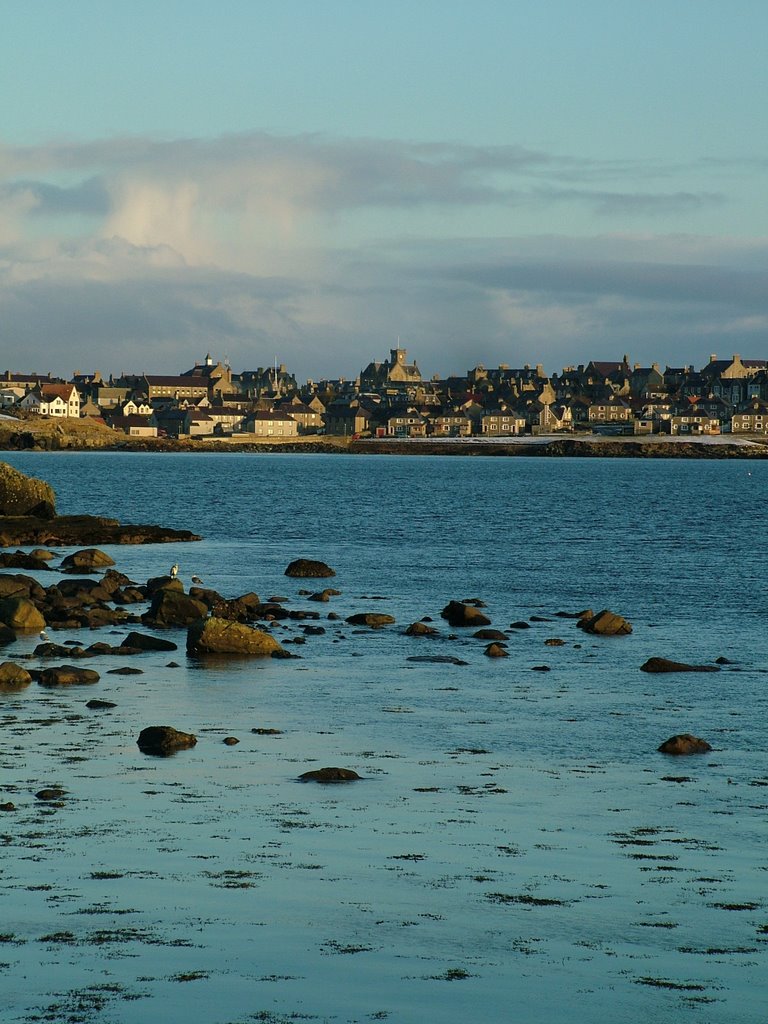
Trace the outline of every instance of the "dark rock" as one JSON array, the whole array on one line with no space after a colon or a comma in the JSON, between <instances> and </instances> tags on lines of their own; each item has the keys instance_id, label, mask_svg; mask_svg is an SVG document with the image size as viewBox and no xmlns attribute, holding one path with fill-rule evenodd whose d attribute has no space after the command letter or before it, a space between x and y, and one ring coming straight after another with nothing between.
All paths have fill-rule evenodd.
<instances>
[{"instance_id":1,"label":"dark rock","mask_svg":"<svg viewBox=\"0 0 768 1024\"><path fill-rule=\"evenodd\" d=\"M559 638L549 638L544 641L546 646L555 647L565 646L565 641Z\"/></svg>"},{"instance_id":2,"label":"dark rock","mask_svg":"<svg viewBox=\"0 0 768 1024\"><path fill-rule=\"evenodd\" d=\"M106 553L96 548L87 548L69 554L62 560L60 568L67 571L71 569L89 571L94 571L116 565L115 561Z\"/></svg>"},{"instance_id":3,"label":"dark rock","mask_svg":"<svg viewBox=\"0 0 768 1024\"><path fill-rule=\"evenodd\" d=\"M721 670L718 665L692 665L678 662L659 657L652 657L645 662L641 667L641 671L652 673L695 672L717 672Z\"/></svg>"},{"instance_id":4,"label":"dark rock","mask_svg":"<svg viewBox=\"0 0 768 1024\"><path fill-rule=\"evenodd\" d=\"M65 657L86 658L95 655L78 646L66 645L57 644L49 641L40 644L35 647L33 654L39 658L60 658Z\"/></svg>"},{"instance_id":5,"label":"dark rock","mask_svg":"<svg viewBox=\"0 0 768 1024\"><path fill-rule=\"evenodd\" d=\"M346 618L346 622L353 625L360 625L375 629L394 623L395 619L393 616L381 613L358 613Z\"/></svg>"},{"instance_id":6,"label":"dark rock","mask_svg":"<svg viewBox=\"0 0 768 1024\"><path fill-rule=\"evenodd\" d=\"M147 580L146 587L147 596L151 597L155 595L158 591L167 589L172 591L183 592L183 584L180 579L166 575L154 577Z\"/></svg>"},{"instance_id":7,"label":"dark rock","mask_svg":"<svg viewBox=\"0 0 768 1024\"><path fill-rule=\"evenodd\" d=\"M65 665L43 670L37 675L38 683L45 687L52 687L78 685L92 685L99 681L100 676L97 671Z\"/></svg>"},{"instance_id":8,"label":"dark rock","mask_svg":"<svg viewBox=\"0 0 768 1024\"><path fill-rule=\"evenodd\" d=\"M117 706L115 703L110 701L97 699L91 699L85 705L88 709L95 710L108 710Z\"/></svg>"},{"instance_id":9,"label":"dark rock","mask_svg":"<svg viewBox=\"0 0 768 1024\"><path fill-rule=\"evenodd\" d=\"M0 803L0 812L12 812L16 810L16 806L12 802L8 801L6 802Z\"/></svg>"},{"instance_id":10,"label":"dark rock","mask_svg":"<svg viewBox=\"0 0 768 1024\"><path fill-rule=\"evenodd\" d=\"M272 728L261 727L251 728L251 732L258 735L270 735L268 736L283 735L283 730Z\"/></svg>"},{"instance_id":11,"label":"dark rock","mask_svg":"<svg viewBox=\"0 0 768 1024\"><path fill-rule=\"evenodd\" d=\"M45 589L33 578L23 574L0 574L0 599L25 597L35 602L43 600L46 594Z\"/></svg>"},{"instance_id":12,"label":"dark rock","mask_svg":"<svg viewBox=\"0 0 768 1024\"><path fill-rule=\"evenodd\" d=\"M405 631L405 635L410 636L434 636L438 634L438 630L421 621L417 621L408 626Z\"/></svg>"},{"instance_id":13,"label":"dark rock","mask_svg":"<svg viewBox=\"0 0 768 1024\"><path fill-rule=\"evenodd\" d=\"M331 577L336 575L335 571L322 561L300 558L291 562L285 571L285 575L294 578L316 578Z\"/></svg>"},{"instance_id":14,"label":"dark rock","mask_svg":"<svg viewBox=\"0 0 768 1024\"><path fill-rule=\"evenodd\" d=\"M450 601L440 613L441 617L447 620L452 627L468 626L482 626L491 625L491 621L472 604L456 601Z\"/></svg>"},{"instance_id":15,"label":"dark rock","mask_svg":"<svg viewBox=\"0 0 768 1024\"><path fill-rule=\"evenodd\" d=\"M406 660L410 662L428 663L449 664L460 666L467 666L469 663L451 655L426 655L424 656L409 656Z\"/></svg>"},{"instance_id":16,"label":"dark rock","mask_svg":"<svg viewBox=\"0 0 768 1024\"><path fill-rule=\"evenodd\" d=\"M306 772L299 776L299 781L306 782L312 781L322 783L339 783L359 780L362 778L353 770L335 767L327 767L321 769L313 770Z\"/></svg>"},{"instance_id":17,"label":"dark rock","mask_svg":"<svg viewBox=\"0 0 768 1024\"><path fill-rule=\"evenodd\" d=\"M178 649L178 645L168 640L136 632L130 632L122 642L120 646L124 648L135 648L146 651L170 651Z\"/></svg>"},{"instance_id":18,"label":"dark rock","mask_svg":"<svg viewBox=\"0 0 768 1024\"><path fill-rule=\"evenodd\" d=\"M129 666L123 666L115 669L108 670L107 674L112 674L124 676L133 675L144 674L142 669Z\"/></svg>"},{"instance_id":19,"label":"dark rock","mask_svg":"<svg viewBox=\"0 0 768 1024\"><path fill-rule=\"evenodd\" d=\"M550 666L546 665L539 665L531 667L533 671L546 672L550 672Z\"/></svg>"},{"instance_id":20,"label":"dark rock","mask_svg":"<svg viewBox=\"0 0 768 1024\"><path fill-rule=\"evenodd\" d=\"M86 515L45 517L31 513L16 517L0 517L0 548L22 545L43 544L58 546L100 544L137 544L198 541L200 537L188 531L173 530L152 525L124 525L113 519Z\"/></svg>"},{"instance_id":21,"label":"dark rock","mask_svg":"<svg viewBox=\"0 0 768 1024\"><path fill-rule=\"evenodd\" d=\"M715 661L717 665L728 665L735 663L723 656L719 656Z\"/></svg>"},{"instance_id":22,"label":"dark rock","mask_svg":"<svg viewBox=\"0 0 768 1024\"><path fill-rule=\"evenodd\" d=\"M579 619L590 618L595 614L591 609L586 609L579 612L573 612L559 611L555 613L556 617L563 618L581 620Z\"/></svg>"},{"instance_id":23,"label":"dark rock","mask_svg":"<svg viewBox=\"0 0 768 1024\"><path fill-rule=\"evenodd\" d=\"M689 734L679 734L669 738L657 748L659 752L671 755L685 755L710 752L712 748L710 744L704 740Z\"/></svg>"},{"instance_id":24,"label":"dark rock","mask_svg":"<svg viewBox=\"0 0 768 1024\"><path fill-rule=\"evenodd\" d=\"M240 742L239 739L233 736L228 736L224 738L223 742L225 745L232 746L237 744Z\"/></svg>"},{"instance_id":25,"label":"dark rock","mask_svg":"<svg viewBox=\"0 0 768 1024\"><path fill-rule=\"evenodd\" d=\"M163 588L155 592L150 608L142 617L142 621L150 625L161 628L176 627L184 627L199 619L205 618L208 613L208 605L174 589Z\"/></svg>"},{"instance_id":26,"label":"dark rock","mask_svg":"<svg viewBox=\"0 0 768 1024\"><path fill-rule=\"evenodd\" d=\"M194 734L186 733L169 726L154 726L144 728L138 737L137 744L142 752L154 756L169 756L182 749L188 749L196 745L197 739Z\"/></svg>"},{"instance_id":27,"label":"dark rock","mask_svg":"<svg viewBox=\"0 0 768 1024\"><path fill-rule=\"evenodd\" d=\"M326 632L325 628L321 626L304 625L300 627L306 636L311 636L324 635Z\"/></svg>"},{"instance_id":28,"label":"dark rock","mask_svg":"<svg viewBox=\"0 0 768 1024\"><path fill-rule=\"evenodd\" d=\"M530 621L534 623L547 622L552 621L549 619L541 616L535 615L530 615Z\"/></svg>"},{"instance_id":29,"label":"dark rock","mask_svg":"<svg viewBox=\"0 0 768 1024\"><path fill-rule=\"evenodd\" d=\"M0 567L7 568L14 568L29 569L37 571L50 571L50 567L45 560L30 554L25 553L21 551L17 551L13 553L5 552L0 553Z\"/></svg>"},{"instance_id":30,"label":"dark rock","mask_svg":"<svg viewBox=\"0 0 768 1024\"><path fill-rule=\"evenodd\" d=\"M9 627L3 624L0 624L0 646L6 646L16 641L17 637L15 632Z\"/></svg>"},{"instance_id":31,"label":"dark rock","mask_svg":"<svg viewBox=\"0 0 768 1024\"><path fill-rule=\"evenodd\" d=\"M531 628L529 623L523 620L519 620L514 622L510 624L510 629L523 630Z\"/></svg>"},{"instance_id":32,"label":"dark rock","mask_svg":"<svg viewBox=\"0 0 768 1024\"><path fill-rule=\"evenodd\" d=\"M65 790L60 787L52 787L42 789L35 794L35 798L43 802L48 802L61 800L65 795Z\"/></svg>"},{"instance_id":33,"label":"dark rock","mask_svg":"<svg viewBox=\"0 0 768 1024\"><path fill-rule=\"evenodd\" d=\"M577 624L580 628L592 634L610 636L628 635L633 631L630 623L622 617L609 610L605 609L594 615L581 617Z\"/></svg>"},{"instance_id":34,"label":"dark rock","mask_svg":"<svg viewBox=\"0 0 768 1024\"><path fill-rule=\"evenodd\" d=\"M507 635L502 631L490 628L485 628L479 630L472 634L473 638L482 640L491 641L506 642L508 639Z\"/></svg>"},{"instance_id":35,"label":"dark rock","mask_svg":"<svg viewBox=\"0 0 768 1024\"><path fill-rule=\"evenodd\" d=\"M35 516L45 519L50 519L55 516L55 495L51 486L41 480L27 476L6 463L0 463L0 516L20 517Z\"/></svg>"},{"instance_id":36,"label":"dark rock","mask_svg":"<svg viewBox=\"0 0 768 1024\"><path fill-rule=\"evenodd\" d=\"M211 653L226 654L238 654L258 656L273 656L282 650L280 644L269 634L240 623L215 617L211 617L191 624L187 636L187 652L194 655Z\"/></svg>"},{"instance_id":37,"label":"dark rock","mask_svg":"<svg viewBox=\"0 0 768 1024\"><path fill-rule=\"evenodd\" d=\"M0 692L4 693L20 691L30 685L32 681L32 677L28 671L22 667L12 662L5 662L0 665Z\"/></svg>"}]
</instances>

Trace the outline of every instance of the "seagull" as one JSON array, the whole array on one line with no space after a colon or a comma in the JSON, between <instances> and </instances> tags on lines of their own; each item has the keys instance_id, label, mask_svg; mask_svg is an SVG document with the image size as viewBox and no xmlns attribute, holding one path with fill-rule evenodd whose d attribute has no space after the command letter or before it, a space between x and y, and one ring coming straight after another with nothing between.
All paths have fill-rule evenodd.
<instances>
[{"instance_id":1,"label":"seagull","mask_svg":"<svg viewBox=\"0 0 768 1024\"><path fill-rule=\"evenodd\" d=\"M48 642L49 641L49 637L46 631L42 630L39 634L39 639L44 642Z\"/></svg>"},{"instance_id":2,"label":"seagull","mask_svg":"<svg viewBox=\"0 0 768 1024\"><path fill-rule=\"evenodd\" d=\"M197 585L202 585L203 581L202 580L199 576L195 575L194 574L191 578L192 583L196 584Z\"/></svg>"},{"instance_id":3,"label":"seagull","mask_svg":"<svg viewBox=\"0 0 768 1024\"><path fill-rule=\"evenodd\" d=\"M178 574L179 569L179 565L176 563L174 563L171 568L169 574L172 579L176 579Z\"/></svg>"}]
</instances>

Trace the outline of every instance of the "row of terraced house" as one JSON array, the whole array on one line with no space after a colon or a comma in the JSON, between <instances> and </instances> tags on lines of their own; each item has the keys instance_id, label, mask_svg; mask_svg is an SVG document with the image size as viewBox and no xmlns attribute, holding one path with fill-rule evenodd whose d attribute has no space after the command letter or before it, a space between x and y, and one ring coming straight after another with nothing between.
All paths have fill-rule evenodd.
<instances>
[{"instance_id":1,"label":"row of terraced house","mask_svg":"<svg viewBox=\"0 0 768 1024\"><path fill-rule=\"evenodd\" d=\"M94 417L131 436L287 438L303 434L412 438L421 437L495 437L582 431L601 433L699 435L727 433L768 434L768 360L712 357L702 368L631 364L627 356L618 362L593 361L547 376L541 365L475 367L462 376L425 379L404 348L391 349L389 359L369 363L354 380L334 379L307 382L300 386L283 365L236 373L210 356L178 375L124 374L104 380L99 372L74 374L70 382L44 375L6 371L0 379L0 406L6 414L22 413L55 417Z\"/></svg>"}]
</instances>

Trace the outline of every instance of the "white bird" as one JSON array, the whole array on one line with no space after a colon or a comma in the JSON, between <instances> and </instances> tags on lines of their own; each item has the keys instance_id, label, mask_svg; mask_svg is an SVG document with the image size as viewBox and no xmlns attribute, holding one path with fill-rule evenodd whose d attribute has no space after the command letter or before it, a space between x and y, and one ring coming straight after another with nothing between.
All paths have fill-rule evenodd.
<instances>
[{"instance_id":1,"label":"white bird","mask_svg":"<svg viewBox=\"0 0 768 1024\"><path fill-rule=\"evenodd\" d=\"M172 566L169 574L172 579L176 579L178 574L179 569L179 565L175 563Z\"/></svg>"},{"instance_id":2,"label":"white bird","mask_svg":"<svg viewBox=\"0 0 768 1024\"><path fill-rule=\"evenodd\" d=\"M46 631L42 630L39 634L39 639L44 642L48 642L49 641L49 637Z\"/></svg>"}]
</instances>

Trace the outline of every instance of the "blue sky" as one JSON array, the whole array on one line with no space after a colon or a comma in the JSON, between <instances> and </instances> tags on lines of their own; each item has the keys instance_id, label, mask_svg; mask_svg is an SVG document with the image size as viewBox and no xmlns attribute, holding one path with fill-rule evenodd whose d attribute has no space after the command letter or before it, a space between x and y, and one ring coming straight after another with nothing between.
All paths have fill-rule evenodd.
<instances>
[{"instance_id":1,"label":"blue sky","mask_svg":"<svg viewBox=\"0 0 768 1024\"><path fill-rule=\"evenodd\" d=\"M765 183L768 164L768 5L750 0L571 0L444 0L440 2L132 0L121 5L95 0L3 0L0 52L0 368L170 372L188 367L208 351L240 370L281 360L300 376L353 375L400 340L427 374L460 372L476 364L542 362L549 371L593 357L702 364L711 352L764 358L768 349L768 220Z\"/></svg>"}]
</instances>

